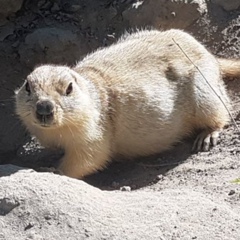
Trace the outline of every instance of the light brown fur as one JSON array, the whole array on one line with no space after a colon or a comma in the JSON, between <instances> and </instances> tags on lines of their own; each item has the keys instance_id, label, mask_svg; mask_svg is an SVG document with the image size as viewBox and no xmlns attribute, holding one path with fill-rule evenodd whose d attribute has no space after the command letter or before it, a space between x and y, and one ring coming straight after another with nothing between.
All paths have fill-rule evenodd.
<instances>
[{"instance_id":1,"label":"light brown fur","mask_svg":"<svg viewBox=\"0 0 240 240\"><path fill-rule=\"evenodd\" d=\"M47 65L36 68L27 78L31 91L28 95L25 89L25 83L16 94L16 111L30 132L37 137L44 146L62 148L66 151L59 168L66 175L77 178L81 178L105 167L108 161L117 156L131 158L158 153L167 149L194 130L199 128L203 130L193 146L197 150L208 150L212 140L215 145L219 133L229 120L229 116L227 111L220 100L206 83L200 73L186 57L172 39L174 39L204 75L225 104L230 108L230 102L220 73L233 76L239 75L240 61L218 60L190 35L180 30L171 30L163 32L151 30L153 31L142 31L122 37L117 43L88 55L73 68ZM36 102L40 99L47 99L54 103L54 120L50 123L45 125L36 120ZM70 82L72 82L73 89L70 95L66 96L65 92Z\"/></svg>"}]
</instances>

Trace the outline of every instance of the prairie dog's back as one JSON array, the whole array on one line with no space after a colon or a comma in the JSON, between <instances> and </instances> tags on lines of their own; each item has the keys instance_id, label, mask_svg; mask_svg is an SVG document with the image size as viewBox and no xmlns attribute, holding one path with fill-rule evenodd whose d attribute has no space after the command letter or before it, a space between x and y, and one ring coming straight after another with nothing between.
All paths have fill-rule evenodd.
<instances>
[{"instance_id":1,"label":"prairie dog's back","mask_svg":"<svg viewBox=\"0 0 240 240\"><path fill-rule=\"evenodd\" d=\"M189 61L179 47L175 42L179 44L184 51L195 64L206 60L216 61L214 57L197 41L193 37L186 33L179 30L173 30L175 29L162 32L156 30L154 31L141 31L136 33L123 36L117 43L109 47L98 50L85 58L75 67L76 71L82 71L82 68L90 67L94 67L95 71L100 71L107 75L114 78L115 80L114 84L119 83L123 83L120 79L124 79L124 84L130 84L134 80L133 84L136 84L134 74L139 75L140 72L143 76L142 80L144 81L144 75L149 74L150 71L159 71L163 74L167 73L173 69L175 75L185 75L192 71L194 67Z\"/></svg>"}]
</instances>

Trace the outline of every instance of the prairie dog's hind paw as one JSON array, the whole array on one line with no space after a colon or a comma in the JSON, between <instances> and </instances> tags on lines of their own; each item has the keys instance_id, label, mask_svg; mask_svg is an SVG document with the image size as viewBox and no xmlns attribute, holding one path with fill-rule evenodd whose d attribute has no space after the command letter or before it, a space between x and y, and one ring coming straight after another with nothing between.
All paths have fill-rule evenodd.
<instances>
[{"instance_id":1,"label":"prairie dog's hind paw","mask_svg":"<svg viewBox=\"0 0 240 240\"><path fill-rule=\"evenodd\" d=\"M216 146L218 141L219 136L222 130L216 130L212 131L208 130L204 130L199 134L194 142L192 149L192 152L207 151L209 151L212 146Z\"/></svg>"}]
</instances>

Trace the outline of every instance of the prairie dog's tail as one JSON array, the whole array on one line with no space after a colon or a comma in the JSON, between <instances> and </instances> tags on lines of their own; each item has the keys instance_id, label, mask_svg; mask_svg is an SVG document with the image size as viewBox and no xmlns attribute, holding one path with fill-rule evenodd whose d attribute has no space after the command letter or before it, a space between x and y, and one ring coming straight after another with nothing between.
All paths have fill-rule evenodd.
<instances>
[{"instance_id":1,"label":"prairie dog's tail","mask_svg":"<svg viewBox=\"0 0 240 240\"><path fill-rule=\"evenodd\" d=\"M220 65L221 72L223 77L239 77L240 79L240 60L235 59L231 59L217 58L218 61Z\"/></svg>"}]
</instances>

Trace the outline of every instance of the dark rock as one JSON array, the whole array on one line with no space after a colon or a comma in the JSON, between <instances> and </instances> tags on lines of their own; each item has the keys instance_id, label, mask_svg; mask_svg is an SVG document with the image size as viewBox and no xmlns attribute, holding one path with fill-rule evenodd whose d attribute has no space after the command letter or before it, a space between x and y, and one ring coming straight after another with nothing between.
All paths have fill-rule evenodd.
<instances>
[{"instance_id":1,"label":"dark rock","mask_svg":"<svg viewBox=\"0 0 240 240\"><path fill-rule=\"evenodd\" d=\"M219 5L224 8L224 9L228 11L237 10L240 6L240 0L210 0L214 3Z\"/></svg>"},{"instance_id":2,"label":"dark rock","mask_svg":"<svg viewBox=\"0 0 240 240\"><path fill-rule=\"evenodd\" d=\"M0 0L0 25L2 25L1 22L5 22L6 17L12 14L13 13L17 12L21 7L23 2L23 0Z\"/></svg>"},{"instance_id":3,"label":"dark rock","mask_svg":"<svg viewBox=\"0 0 240 240\"><path fill-rule=\"evenodd\" d=\"M146 0L138 3L134 3L131 8L128 9L123 12L123 18L129 22L132 27L140 27L149 26L157 28L165 29L174 27L175 28L179 28L183 29L187 27L197 20L197 19L201 17L204 12L206 12L206 4L202 1L186 1L182 0L178 1L172 0Z\"/></svg>"},{"instance_id":4,"label":"dark rock","mask_svg":"<svg viewBox=\"0 0 240 240\"><path fill-rule=\"evenodd\" d=\"M73 64L79 59L82 54L86 52L86 47L84 47L84 43L79 39L77 35L70 30L62 29L51 27L47 28L49 27L36 30L25 38L25 42L20 46L19 52L21 61L28 66L31 67L41 63L52 63L59 64L57 63Z\"/></svg>"}]
</instances>

